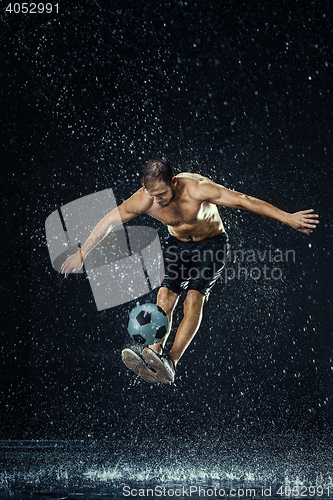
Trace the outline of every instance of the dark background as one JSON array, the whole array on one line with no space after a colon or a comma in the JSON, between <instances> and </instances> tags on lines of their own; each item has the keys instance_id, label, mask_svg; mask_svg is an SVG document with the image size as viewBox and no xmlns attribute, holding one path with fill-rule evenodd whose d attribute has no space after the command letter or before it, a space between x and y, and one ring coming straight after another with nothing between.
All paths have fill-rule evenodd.
<instances>
[{"instance_id":1,"label":"dark background","mask_svg":"<svg viewBox=\"0 0 333 500\"><path fill-rule=\"evenodd\" d=\"M184 430L193 437L205 435L226 436L235 431L251 435L290 432L309 434L332 431L333 403L331 207L332 109L332 23L330 2L202 1L83 1L78 5L61 1L58 14L18 14L5 12L5 4L1 4L1 129L2 169L1 342L2 383L1 439L62 439L137 436L173 436ZM322 221L309 237L280 223L243 212L221 209L233 248L295 250L296 262L282 263L282 280L231 280L226 286L219 281L207 302L201 328L178 368L176 385L151 387L128 372L120 360L121 349L130 345L125 322L132 303L98 313L86 276L72 276L64 282L51 267L44 230L45 218L60 206L85 195L111 187L119 204L140 186L139 174L145 161L157 155L169 159L178 171L197 171L226 186L262 198L290 212L314 207ZM144 217L132 222L161 228L157 221ZM156 290L139 301L155 301ZM179 306L174 319L178 321L182 310Z\"/></svg>"}]
</instances>

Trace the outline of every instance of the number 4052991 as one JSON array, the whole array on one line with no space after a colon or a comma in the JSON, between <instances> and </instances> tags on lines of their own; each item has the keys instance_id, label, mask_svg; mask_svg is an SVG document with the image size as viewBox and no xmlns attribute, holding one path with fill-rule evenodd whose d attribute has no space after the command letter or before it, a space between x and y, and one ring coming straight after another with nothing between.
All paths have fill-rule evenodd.
<instances>
[{"instance_id":1,"label":"number 4052991","mask_svg":"<svg viewBox=\"0 0 333 500\"><path fill-rule=\"evenodd\" d=\"M45 13L49 14L53 12L58 13L59 11L59 4L45 3L10 3L5 10L10 13L20 14L40 14Z\"/></svg>"}]
</instances>

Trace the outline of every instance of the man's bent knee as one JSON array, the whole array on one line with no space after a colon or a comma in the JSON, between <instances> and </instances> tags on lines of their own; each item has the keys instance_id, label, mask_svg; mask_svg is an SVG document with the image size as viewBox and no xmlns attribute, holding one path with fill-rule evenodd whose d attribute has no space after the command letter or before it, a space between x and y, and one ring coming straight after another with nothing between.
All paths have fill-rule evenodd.
<instances>
[{"instance_id":1,"label":"man's bent knee","mask_svg":"<svg viewBox=\"0 0 333 500\"><path fill-rule=\"evenodd\" d=\"M190 289L187 293L184 304L185 309L186 308L201 308L203 305L205 296L200 292L199 291Z\"/></svg>"},{"instance_id":2,"label":"man's bent knee","mask_svg":"<svg viewBox=\"0 0 333 500\"><path fill-rule=\"evenodd\" d=\"M177 294L171 290L166 287L161 287L159 290L157 298L157 302L165 311L168 314L172 311L178 298L178 294Z\"/></svg>"}]
</instances>

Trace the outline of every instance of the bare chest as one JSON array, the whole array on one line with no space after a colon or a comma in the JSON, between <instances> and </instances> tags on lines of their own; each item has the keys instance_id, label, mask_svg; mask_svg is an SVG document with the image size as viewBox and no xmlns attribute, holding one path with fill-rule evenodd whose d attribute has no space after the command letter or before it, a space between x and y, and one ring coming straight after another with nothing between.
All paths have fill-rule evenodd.
<instances>
[{"instance_id":1,"label":"bare chest","mask_svg":"<svg viewBox=\"0 0 333 500\"><path fill-rule=\"evenodd\" d=\"M180 203L172 203L168 206L163 208L156 204L151 207L148 214L159 220L164 224L170 226L192 225L200 221L205 219L205 204L197 204L186 202Z\"/></svg>"}]
</instances>

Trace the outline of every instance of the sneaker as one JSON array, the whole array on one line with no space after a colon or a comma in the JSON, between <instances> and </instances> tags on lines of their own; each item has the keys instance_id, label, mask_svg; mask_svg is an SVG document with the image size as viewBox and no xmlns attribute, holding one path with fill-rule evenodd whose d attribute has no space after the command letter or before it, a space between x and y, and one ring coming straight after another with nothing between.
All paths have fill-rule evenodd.
<instances>
[{"instance_id":1,"label":"sneaker","mask_svg":"<svg viewBox=\"0 0 333 500\"><path fill-rule=\"evenodd\" d=\"M170 384L174 382L175 371L175 367L171 357L167 354L162 355L157 353L149 347L143 348L142 355L144 360L156 373L160 381L165 384Z\"/></svg>"},{"instance_id":2,"label":"sneaker","mask_svg":"<svg viewBox=\"0 0 333 500\"><path fill-rule=\"evenodd\" d=\"M137 354L132 350L127 348L122 351L122 359L127 368L134 372L135 374L139 375L142 379L151 384L155 384L160 382L158 375L154 371L149 368L141 356Z\"/></svg>"}]
</instances>

